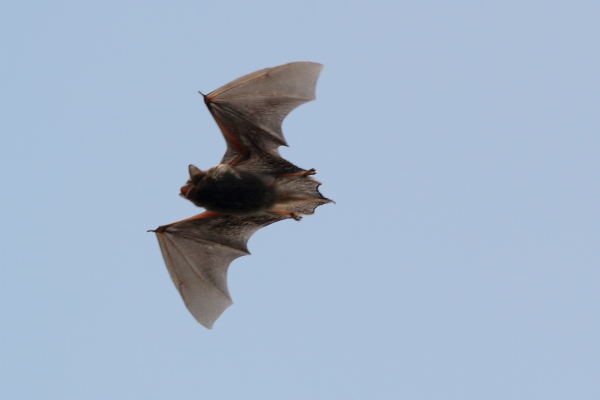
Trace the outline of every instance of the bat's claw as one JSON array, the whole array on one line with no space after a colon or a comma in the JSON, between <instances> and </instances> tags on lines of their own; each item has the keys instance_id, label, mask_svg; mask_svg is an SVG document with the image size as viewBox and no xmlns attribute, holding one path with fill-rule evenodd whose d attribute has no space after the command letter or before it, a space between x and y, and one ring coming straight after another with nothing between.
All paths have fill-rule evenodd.
<instances>
[{"instance_id":1,"label":"bat's claw","mask_svg":"<svg viewBox=\"0 0 600 400\"><path fill-rule=\"evenodd\" d=\"M304 170L303 176L315 175L317 173L315 169L313 168L310 169L305 171Z\"/></svg>"},{"instance_id":2,"label":"bat's claw","mask_svg":"<svg viewBox=\"0 0 600 400\"><path fill-rule=\"evenodd\" d=\"M287 211L278 210L274 210L270 213L285 215L297 221L299 221L302 219L302 215L299 214L299 213Z\"/></svg>"},{"instance_id":3,"label":"bat's claw","mask_svg":"<svg viewBox=\"0 0 600 400\"><path fill-rule=\"evenodd\" d=\"M290 213L290 217L296 221L300 221L302 218L302 216L300 214L296 213L292 213L294 212Z\"/></svg>"},{"instance_id":4,"label":"bat's claw","mask_svg":"<svg viewBox=\"0 0 600 400\"><path fill-rule=\"evenodd\" d=\"M158 228L145 231L148 232L161 233L165 231L165 229L169 227L172 224L160 226Z\"/></svg>"},{"instance_id":5,"label":"bat's claw","mask_svg":"<svg viewBox=\"0 0 600 400\"><path fill-rule=\"evenodd\" d=\"M316 170L312 167L311 169L299 172L289 173L283 174L278 176L278 178L282 178L301 177L305 177L316 174Z\"/></svg>"}]
</instances>

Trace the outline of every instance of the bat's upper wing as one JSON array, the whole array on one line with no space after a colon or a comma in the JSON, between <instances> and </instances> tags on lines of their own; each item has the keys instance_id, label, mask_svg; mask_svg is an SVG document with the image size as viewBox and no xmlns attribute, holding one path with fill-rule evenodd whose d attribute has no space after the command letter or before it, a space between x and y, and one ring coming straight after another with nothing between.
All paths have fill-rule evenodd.
<instances>
[{"instance_id":1,"label":"bat's upper wing","mask_svg":"<svg viewBox=\"0 0 600 400\"><path fill-rule=\"evenodd\" d=\"M197 219L185 220L171 225L163 230L159 228L156 232L160 247L169 272L187 307L199 323L210 329L215 321L232 302L227 287L227 273L230 263L237 258L248 254L247 241L259 228L290 217L283 215L265 213L251 216L229 216L221 215Z\"/></svg>"},{"instance_id":2,"label":"bat's upper wing","mask_svg":"<svg viewBox=\"0 0 600 400\"><path fill-rule=\"evenodd\" d=\"M227 152L220 163L227 163L239 156L258 152L274 157L279 157L278 147L286 144L281 127L283 119L295 108L304 103L315 99L315 88L317 79L323 67L321 64L309 62L296 62L252 72L227 84L205 96L205 102L220 128L227 142Z\"/></svg>"}]
</instances>

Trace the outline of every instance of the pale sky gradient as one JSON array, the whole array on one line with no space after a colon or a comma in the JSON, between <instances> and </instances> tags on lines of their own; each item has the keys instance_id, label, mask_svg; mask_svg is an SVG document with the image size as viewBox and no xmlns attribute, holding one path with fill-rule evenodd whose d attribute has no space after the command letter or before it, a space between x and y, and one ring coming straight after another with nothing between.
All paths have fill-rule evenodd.
<instances>
[{"instance_id":1,"label":"pale sky gradient","mask_svg":"<svg viewBox=\"0 0 600 400\"><path fill-rule=\"evenodd\" d=\"M59 1L4 1L0 7L2 140L0 155L2 224L0 399L358 399L463 400L600 399L600 3L596 1L273 1ZM292 61L315 61L326 65L317 87L317 100L295 110L283 125L289 145L281 154L303 168L317 168L323 194L337 201L300 222L282 221L257 233L248 243L253 255L235 260L228 274L233 303L210 331L199 325L187 311L165 268L154 235L144 231L198 213L193 205L177 196L191 163L205 169L220 161L225 143L197 91L209 92L242 74Z\"/></svg>"}]
</instances>

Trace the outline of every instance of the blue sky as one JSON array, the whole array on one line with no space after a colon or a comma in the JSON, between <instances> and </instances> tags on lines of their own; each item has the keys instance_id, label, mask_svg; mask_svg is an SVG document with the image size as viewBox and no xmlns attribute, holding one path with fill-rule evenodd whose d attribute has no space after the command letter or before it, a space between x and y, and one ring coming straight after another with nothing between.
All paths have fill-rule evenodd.
<instances>
[{"instance_id":1,"label":"blue sky","mask_svg":"<svg viewBox=\"0 0 600 400\"><path fill-rule=\"evenodd\" d=\"M4 2L0 8L2 46L0 175L2 179L1 359L3 367L0 395L10 399L252 398L271 399L600 399L600 185L600 5L594 1L448 2L259 1L129 2ZM253 256L237 259L229 270L229 286L234 302L209 332L189 315L167 273L154 236L144 231L198 213L194 206L177 196L191 162L203 169L217 164L225 150L224 141L196 91L209 92L243 74L292 61L315 61L326 65L317 87L317 100L295 110L283 124L288 144L281 154L302 168L317 168L323 194L337 201L300 222L283 221L258 232L248 243Z\"/></svg>"}]
</instances>

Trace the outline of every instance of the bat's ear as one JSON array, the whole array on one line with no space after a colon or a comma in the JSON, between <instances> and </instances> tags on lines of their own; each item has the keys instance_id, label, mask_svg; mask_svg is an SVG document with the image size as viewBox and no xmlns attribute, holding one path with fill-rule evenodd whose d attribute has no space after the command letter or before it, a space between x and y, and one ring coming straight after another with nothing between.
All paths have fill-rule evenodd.
<instances>
[{"instance_id":1,"label":"bat's ear","mask_svg":"<svg viewBox=\"0 0 600 400\"><path fill-rule=\"evenodd\" d=\"M196 175L201 174L202 174L202 171L198 168L195 166L190 164L189 166L189 170L190 178Z\"/></svg>"}]
</instances>

